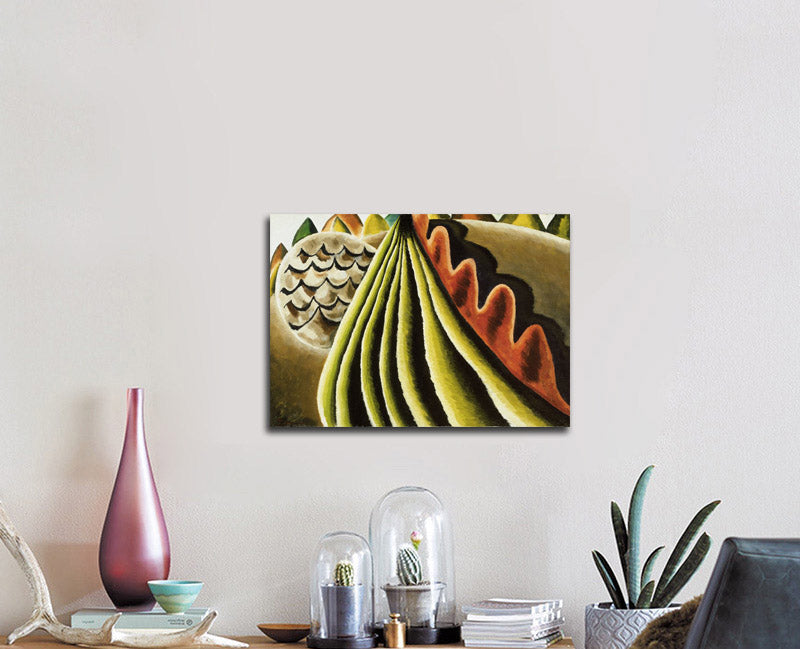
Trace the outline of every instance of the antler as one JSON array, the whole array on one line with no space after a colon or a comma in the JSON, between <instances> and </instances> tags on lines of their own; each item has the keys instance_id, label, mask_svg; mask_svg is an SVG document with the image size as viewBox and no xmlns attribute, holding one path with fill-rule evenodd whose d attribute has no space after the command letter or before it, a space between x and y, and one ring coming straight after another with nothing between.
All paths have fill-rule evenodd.
<instances>
[{"instance_id":1,"label":"antler","mask_svg":"<svg viewBox=\"0 0 800 649\"><path fill-rule=\"evenodd\" d=\"M100 629L77 629L60 624L54 613L48 587L39 563L29 546L18 534L12 523L1 500L0 503L0 538L22 569L30 586L34 599L34 609L30 618L8 636L8 645L38 629L42 629L63 643L90 646L114 646L138 649L159 649L183 646L205 646L243 649L249 646L245 643L206 633L217 616L217 611L209 611L198 624L185 630L155 634L121 630L114 627L122 613L117 613L108 619Z\"/></svg>"}]
</instances>

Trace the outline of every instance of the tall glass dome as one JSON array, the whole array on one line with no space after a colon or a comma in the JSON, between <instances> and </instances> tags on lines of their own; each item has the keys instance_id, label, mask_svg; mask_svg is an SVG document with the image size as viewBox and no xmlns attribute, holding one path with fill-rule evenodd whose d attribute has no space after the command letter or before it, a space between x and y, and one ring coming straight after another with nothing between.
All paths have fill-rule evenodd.
<instances>
[{"instance_id":1,"label":"tall glass dome","mask_svg":"<svg viewBox=\"0 0 800 649\"><path fill-rule=\"evenodd\" d=\"M406 639L409 644L436 644L457 642L460 638L460 628L455 622L455 586L452 532L448 516L440 500L428 489L408 486L395 489L381 498L373 510L370 520L370 541L375 563L374 593L377 625L380 629L391 613L397 613L407 625Z\"/></svg>"},{"instance_id":2,"label":"tall glass dome","mask_svg":"<svg viewBox=\"0 0 800 649\"><path fill-rule=\"evenodd\" d=\"M311 629L307 643L309 647L323 649L367 649L376 646L374 626L372 587L372 556L367 541L358 534L347 532L335 532L323 536L319 542L311 566L310 607Z\"/></svg>"}]
</instances>

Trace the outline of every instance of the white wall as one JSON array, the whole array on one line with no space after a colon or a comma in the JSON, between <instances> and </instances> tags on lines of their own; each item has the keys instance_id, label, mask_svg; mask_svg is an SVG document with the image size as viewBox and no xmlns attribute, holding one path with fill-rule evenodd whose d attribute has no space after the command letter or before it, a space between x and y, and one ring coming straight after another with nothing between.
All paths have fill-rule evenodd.
<instances>
[{"instance_id":1,"label":"white wall","mask_svg":"<svg viewBox=\"0 0 800 649\"><path fill-rule=\"evenodd\" d=\"M646 542L672 544L697 508L716 496L725 500L707 526L717 545L727 535L798 535L798 219L800 164L798 4L792 2L660 3L380 2L179 3L3 2L0 14L0 495L47 571L59 614L104 601L96 566L97 544L122 440L126 387L144 385L150 450L172 538L174 576L206 580L202 602L220 608L219 631L248 634L257 622L301 620L306 616L307 563L318 535L338 527L365 532L370 508L382 493L405 482L426 485L440 494L455 519L459 600L502 594L564 597L570 632L582 640L582 607L605 594L588 554L593 547L614 554L607 502L627 499L638 472L650 461L658 465L647 503ZM573 216L572 305L573 425L569 433L387 434L280 434L265 432L265 215L270 212L570 212ZM30 608L22 576L8 554L0 551L0 634L23 622ZM701 592L713 563L710 559L685 593Z\"/></svg>"}]
</instances>

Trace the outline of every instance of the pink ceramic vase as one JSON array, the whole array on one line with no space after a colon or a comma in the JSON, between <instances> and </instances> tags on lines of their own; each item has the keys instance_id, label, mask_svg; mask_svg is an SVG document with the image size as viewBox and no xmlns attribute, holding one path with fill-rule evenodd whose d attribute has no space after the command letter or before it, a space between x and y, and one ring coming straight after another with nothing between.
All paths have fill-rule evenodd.
<instances>
[{"instance_id":1,"label":"pink ceramic vase","mask_svg":"<svg viewBox=\"0 0 800 649\"><path fill-rule=\"evenodd\" d=\"M156 603L147 584L148 580L168 579L170 565L170 548L167 530L148 455L143 422L143 389L132 388L127 391L128 406L126 432L119 466L100 541L99 564L102 582L116 608L126 610L149 610Z\"/></svg>"}]
</instances>

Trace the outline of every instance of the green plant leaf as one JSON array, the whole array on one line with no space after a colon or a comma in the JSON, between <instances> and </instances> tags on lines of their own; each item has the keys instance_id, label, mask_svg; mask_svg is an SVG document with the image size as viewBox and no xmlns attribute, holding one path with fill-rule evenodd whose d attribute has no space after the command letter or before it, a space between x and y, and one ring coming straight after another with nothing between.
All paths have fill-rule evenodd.
<instances>
[{"instance_id":1,"label":"green plant leaf","mask_svg":"<svg viewBox=\"0 0 800 649\"><path fill-rule=\"evenodd\" d=\"M626 556L628 549L628 535L625 522L619 506L616 502L611 501L611 517L621 564L623 577L627 574L627 560Z\"/></svg>"},{"instance_id":2,"label":"green plant leaf","mask_svg":"<svg viewBox=\"0 0 800 649\"><path fill-rule=\"evenodd\" d=\"M715 500L703 507L693 518L679 539L675 547L670 555L656 587L654 599L660 599L662 594L668 583L673 577L678 566L688 551L690 546L695 540L700 531L700 528L709 516L720 503L720 500Z\"/></svg>"},{"instance_id":3,"label":"green plant leaf","mask_svg":"<svg viewBox=\"0 0 800 649\"><path fill-rule=\"evenodd\" d=\"M661 546L652 551L644 563L642 571L641 583L647 584L650 580L655 561L659 554L664 550L665 546ZM651 597L652 599L652 592Z\"/></svg>"},{"instance_id":4,"label":"green plant leaf","mask_svg":"<svg viewBox=\"0 0 800 649\"><path fill-rule=\"evenodd\" d=\"M613 603L616 608L621 609L627 608L624 596L614 573L605 557L599 551L593 550L592 554L595 564L611 597Z\"/></svg>"},{"instance_id":5,"label":"green plant leaf","mask_svg":"<svg viewBox=\"0 0 800 649\"><path fill-rule=\"evenodd\" d=\"M644 498L654 465L649 465L642 473L638 479L631 497L628 516L628 547L626 580L628 592L628 598L631 605L638 601L641 583L641 575L639 562L641 539L641 523Z\"/></svg>"},{"instance_id":6,"label":"green plant leaf","mask_svg":"<svg viewBox=\"0 0 800 649\"><path fill-rule=\"evenodd\" d=\"M652 597L655 587L655 581L650 579L642 589L636 604L635 608L639 609L650 608Z\"/></svg>"},{"instance_id":7,"label":"green plant leaf","mask_svg":"<svg viewBox=\"0 0 800 649\"><path fill-rule=\"evenodd\" d=\"M708 552L711 546L711 538L704 532L698 540L686 559L681 565L671 580L667 584L659 596L654 598L652 606L655 608L662 608L668 606L698 569Z\"/></svg>"}]
</instances>

